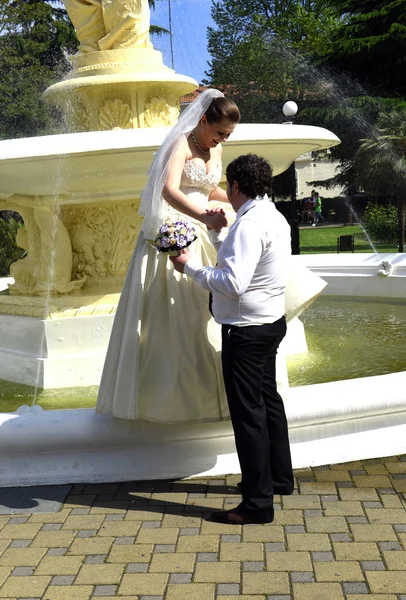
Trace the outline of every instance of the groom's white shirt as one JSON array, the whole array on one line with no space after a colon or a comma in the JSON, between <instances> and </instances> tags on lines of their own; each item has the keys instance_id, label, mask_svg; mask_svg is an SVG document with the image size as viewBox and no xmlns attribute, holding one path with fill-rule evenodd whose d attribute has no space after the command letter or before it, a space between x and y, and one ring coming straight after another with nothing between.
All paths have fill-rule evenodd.
<instances>
[{"instance_id":1,"label":"groom's white shirt","mask_svg":"<svg viewBox=\"0 0 406 600\"><path fill-rule=\"evenodd\" d=\"M193 259L188 261L185 266L185 273L214 295L212 308L215 320L219 323L243 326L271 323L282 317L285 312L284 294L286 283L289 257L291 253L290 228L286 220L268 198L249 200L238 210L235 221L230 228L227 236L219 248L216 267L208 267L197 264Z\"/></svg>"}]
</instances>

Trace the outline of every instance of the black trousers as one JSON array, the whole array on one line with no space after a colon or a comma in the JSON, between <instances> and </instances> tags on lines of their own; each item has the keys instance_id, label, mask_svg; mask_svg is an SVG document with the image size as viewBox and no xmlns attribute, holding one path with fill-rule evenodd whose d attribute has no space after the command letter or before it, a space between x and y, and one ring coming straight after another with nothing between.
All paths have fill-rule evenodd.
<instances>
[{"instance_id":1,"label":"black trousers","mask_svg":"<svg viewBox=\"0 0 406 600\"><path fill-rule=\"evenodd\" d=\"M227 325L222 325L222 355L223 375L242 475L243 505L247 512L273 512L273 484L293 490L293 477L286 416L282 399L277 391L275 362L278 347L286 333L286 319L283 317L274 323L257 326L240 327Z\"/></svg>"}]
</instances>

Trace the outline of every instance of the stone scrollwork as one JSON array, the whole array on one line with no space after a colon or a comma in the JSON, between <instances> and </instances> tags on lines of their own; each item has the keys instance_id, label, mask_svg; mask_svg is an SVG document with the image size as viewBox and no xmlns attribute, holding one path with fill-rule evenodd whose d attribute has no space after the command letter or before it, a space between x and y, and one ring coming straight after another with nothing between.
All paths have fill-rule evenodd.
<instances>
[{"instance_id":1,"label":"stone scrollwork","mask_svg":"<svg viewBox=\"0 0 406 600\"><path fill-rule=\"evenodd\" d=\"M65 214L65 219L69 227L73 250L73 276L77 278L100 279L111 277L123 278L127 270L140 226L140 220L135 203L127 205L117 205L110 207L97 207L69 208L69 212Z\"/></svg>"},{"instance_id":2,"label":"stone scrollwork","mask_svg":"<svg viewBox=\"0 0 406 600\"><path fill-rule=\"evenodd\" d=\"M107 130L132 129L131 111L129 105L117 98L114 100L109 100L104 103L99 112L99 129L104 131Z\"/></svg>"},{"instance_id":3,"label":"stone scrollwork","mask_svg":"<svg viewBox=\"0 0 406 600\"><path fill-rule=\"evenodd\" d=\"M149 128L171 126L177 121L179 114L179 106L170 106L164 98L152 97L148 103L145 106L144 116L145 126Z\"/></svg>"},{"instance_id":4,"label":"stone scrollwork","mask_svg":"<svg viewBox=\"0 0 406 600\"><path fill-rule=\"evenodd\" d=\"M17 208L24 220L25 228L19 235L18 243L28 251L27 257L23 258L12 265L10 271L16 282L9 286L10 294L47 296L52 295L67 294L81 287L85 281L85 277L72 281L72 250L69 235L60 218L58 207L36 207L32 209Z\"/></svg>"}]
</instances>

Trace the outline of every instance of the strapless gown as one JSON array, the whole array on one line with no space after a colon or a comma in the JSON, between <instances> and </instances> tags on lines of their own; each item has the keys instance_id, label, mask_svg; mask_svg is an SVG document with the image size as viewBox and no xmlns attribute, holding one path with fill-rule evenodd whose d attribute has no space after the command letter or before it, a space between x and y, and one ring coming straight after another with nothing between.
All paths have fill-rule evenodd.
<instances>
[{"instance_id":1,"label":"strapless gown","mask_svg":"<svg viewBox=\"0 0 406 600\"><path fill-rule=\"evenodd\" d=\"M112 414L116 417L128 419L145 419L150 421L170 423L186 421L216 421L230 418L222 379L220 326L215 323L208 310L208 294L190 278L175 271L167 255L157 252L140 232L127 274L114 321L99 390L96 412ZM214 165L208 174L198 162L191 160L185 164L181 184L182 191L205 209L208 205L208 195L217 187L221 177L222 164ZM199 222L177 213L168 204L167 213L174 218L184 218L193 223L198 237L188 249L205 265L216 265L216 251L210 241L205 227Z\"/></svg>"}]
</instances>

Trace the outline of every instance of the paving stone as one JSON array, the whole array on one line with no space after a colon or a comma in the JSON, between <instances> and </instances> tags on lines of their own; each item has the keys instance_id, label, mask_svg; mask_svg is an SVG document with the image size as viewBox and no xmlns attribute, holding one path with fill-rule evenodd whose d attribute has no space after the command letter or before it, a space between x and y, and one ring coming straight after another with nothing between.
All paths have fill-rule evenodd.
<instances>
[{"instance_id":1,"label":"paving stone","mask_svg":"<svg viewBox=\"0 0 406 600\"><path fill-rule=\"evenodd\" d=\"M154 573L183 573L194 572L195 555L193 554L175 553L177 554L163 555L165 554L158 555L154 555L150 564L149 572Z\"/></svg>"},{"instance_id":2,"label":"paving stone","mask_svg":"<svg viewBox=\"0 0 406 600\"><path fill-rule=\"evenodd\" d=\"M335 562L316 563L314 566L316 578L317 582L352 581L364 581L364 577L358 562L352 561L333 561Z\"/></svg>"},{"instance_id":3,"label":"paving stone","mask_svg":"<svg viewBox=\"0 0 406 600\"><path fill-rule=\"evenodd\" d=\"M167 589L166 600L214 600L215 592L215 584L193 583L191 584L170 584Z\"/></svg>"},{"instance_id":4,"label":"paving stone","mask_svg":"<svg viewBox=\"0 0 406 600\"><path fill-rule=\"evenodd\" d=\"M171 584L186 584L191 583L192 579L192 573L173 573L170 575L169 582Z\"/></svg>"},{"instance_id":5,"label":"paving stone","mask_svg":"<svg viewBox=\"0 0 406 600\"><path fill-rule=\"evenodd\" d=\"M246 542L237 544L233 543L220 544L220 561L259 561L263 560L263 546L261 543L253 542Z\"/></svg>"},{"instance_id":6,"label":"paving stone","mask_svg":"<svg viewBox=\"0 0 406 600\"><path fill-rule=\"evenodd\" d=\"M0 514L43 513L50 513L57 512L71 489L72 485L60 485L56 486L44 486L18 487L0 488Z\"/></svg>"},{"instance_id":7,"label":"paving stone","mask_svg":"<svg viewBox=\"0 0 406 600\"><path fill-rule=\"evenodd\" d=\"M106 561L107 556L105 555L91 555L85 557L84 564L104 564Z\"/></svg>"},{"instance_id":8,"label":"paving stone","mask_svg":"<svg viewBox=\"0 0 406 600\"><path fill-rule=\"evenodd\" d=\"M331 533L333 534L329 534L329 538L330 538L332 542L347 542L351 541L351 537L350 534L346 533Z\"/></svg>"},{"instance_id":9,"label":"paving stone","mask_svg":"<svg viewBox=\"0 0 406 600\"><path fill-rule=\"evenodd\" d=\"M344 600L344 598L340 583L294 583L293 586L294 600Z\"/></svg>"},{"instance_id":10,"label":"paving stone","mask_svg":"<svg viewBox=\"0 0 406 600\"><path fill-rule=\"evenodd\" d=\"M165 514L161 523L161 526L167 528L172 528L177 527L183 529L192 528L196 528L200 530L201 521L200 514L197 516L187 515L184 513L179 515L173 514Z\"/></svg>"},{"instance_id":11,"label":"paving stone","mask_svg":"<svg viewBox=\"0 0 406 600\"><path fill-rule=\"evenodd\" d=\"M123 537L118 537L114 539L114 545L130 545L134 544L135 540L135 537L131 536L125 536Z\"/></svg>"},{"instance_id":12,"label":"paving stone","mask_svg":"<svg viewBox=\"0 0 406 600\"><path fill-rule=\"evenodd\" d=\"M225 595L230 596L234 595L238 596L240 593L240 585L238 584L218 584L217 589L217 594L218 596Z\"/></svg>"},{"instance_id":13,"label":"paving stone","mask_svg":"<svg viewBox=\"0 0 406 600\"><path fill-rule=\"evenodd\" d=\"M379 509L383 508L383 504L382 506L381 502L371 502L365 501L367 502L363 502L363 505L364 509Z\"/></svg>"},{"instance_id":14,"label":"paving stone","mask_svg":"<svg viewBox=\"0 0 406 600\"><path fill-rule=\"evenodd\" d=\"M243 542L284 542L284 531L282 526L272 525L267 524L265 525L254 525L244 526L243 531Z\"/></svg>"},{"instance_id":15,"label":"paving stone","mask_svg":"<svg viewBox=\"0 0 406 600\"><path fill-rule=\"evenodd\" d=\"M178 542L177 549L178 552L201 552L205 553L209 552L217 552L219 547L219 542L220 538L219 535L202 535L198 536L184 536L180 537Z\"/></svg>"},{"instance_id":16,"label":"paving stone","mask_svg":"<svg viewBox=\"0 0 406 600\"><path fill-rule=\"evenodd\" d=\"M89 514L91 509L89 508L75 508L70 511L70 515L84 515Z\"/></svg>"},{"instance_id":17,"label":"paving stone","mask_svg":"<svg viewBox=\"0 0 406 600\"><path fill-rule=\"evenodd\" d=\"M81 567L83 562L84 556L59 556L54 557L48 556L43 558L36 570L35 575L76 575Z\"/></svg>"},{"instance_id":18,"label":"paving stone","mask_svg":"<svg viewBox=\"0 0 406 600\"><path fill-rule=\"evenodd\" d=\"M314 582L314 577L312 572L291 572L290 576L292 583L305 582Z\"/></svg>"},{"instance_id":19,"label":"paving stone","mask_svg":"<svg viewBox=\"0 0 406 600\"><path fill-rule=\"evenodd\" d=\"M33 574L34 568L35 567L17 567L12 571L11 576L30 576Z\"/></svg>"},{"instance_id":20,"label":"paving stone","mask_svg":"<svg viewBox=\"0 0 406 600\"><path fill-rule=\"evenodd\" d=\"M41 530L41 525L36 523L26 523L24 524L6 525L0 529L0 539L14 540L18 540L22 539L27 540L32 540L37 534Z\"/></svg>"},{"instance_id":21,"label":"paving stone","mask_svg":"<svg viewBox=\"0 0 406 600\"><path fill-rule=\"evenodd\" d=\"M340 499L344 501L379 501L379 497L375 489L371 488L355 488L351 489L341 488L340 487L339 492Z\"/></svg>"},{"instance_id":22,"label":"paving stone","mask_svg":"<svg viewBox=\"0 0 406 600\"><path fill-rule=\"evenodd\" d=\"M62 556L66 554L68 550L68 548L50 548L47 552L46 556Z\"/></svg>"},{"instance_id":23,"label":"paving stone","mask_svg":"<svg viewBox=\"0 0 406 600\"><path fill-rule=\"evenodd\" d=\"M241 536L239 535L235 535L227 534L225 535L221 535L220 538L221 542L227 543L231 543L240 542L241 540Z\"/></svg>"},{"instance_id":24,"label":"paving stone","mask_svg":"<svg viewBox=\"0 0 406 600\"><path fill-rule=\"evenodd\" d=\"M195 536L199 535L199 528L181 528L179 531L179 535L188 536Z\"/></svg>"},{"instance_id":25,"label":"paving stone","mask_svg":"<svg viewBox=\"0 0 406 600\"><path fill-rule=\"evenodd\" d=\"M378 542L378 545L381 551L397 551L402 549L399 543L397 542Z\"/></svg>"},{"instance_id":26,"label":"paving stone","mask_svg":"<svg viewBox=\"0 0 406 600\"><path fill-rule=\"evenodd\" d=\"M70 587L64 586L55 586L49 587L43 597L43 600L89 600L93 590L93 586L81 586L75 585Z\"/></svg>"},{"instance_id":27,"label":"paving stone","mask_svg":"<svg viewBox=\"0 0 406 600\"><path fill-rule=\"evenodd\" d=\"M246 561L242 563L242 570L248 572L262 572L264 569L265 565L264 561Z\"/></svg>"},{"instance_id":28,"label":"paving stone","mask_svg":"<svg viewBox=\"0 0 406 600\"><path fill-rule=\"evenodd\" d=\"M306 530L304 526L302 525L287 525L289 526L285 526L285 533L306 533Z\"/></svg>"},{"instance_id":29,"label":"paving stone","mask_svg":"<svg viewBox=\"0 0 406 600\"><path fill-rule=\"evenodd\" d=\"M84 530L78 531L76 537L79 538L86 538L93 537L98 534L96 529L93 530Z\"/></svg>"},{"instance_id":30,"label":"paving stone","mask_svg":"<svg viewBox=\"0 0 406 600\"><path fill-rule=\"evenodd\" d=\"M288 573L276 572L250 573L244 572L242 575L242 594L264 594L268 595L283 594L289 594L290 588Z\"/></svg>"},{"instance_id":31,"label":"paving stone","mask_svg":"<svg viewBox=\"0 0 406 600\"><path fill-rule=\"evenodd\" d=\"M272 531L276 526L295 525L300 525L304 524L303 514L303 510L294 510L291 509L287 510L282 510L275 512L274 521L272 526L256 526L244 527L243 536L243 540L245 536L245 532L256 527L260 527L264 529ZM259 539L254 541L260 541ZM316 510L321 510L319 509L313 509Z\"/></svg>"},{"instance_id":32,"label":"paving stone","mask_svg":"<svg viewBox=\"0 0 406 600\"><path fill-rule=\"evenodd\" d=\"M74 540L67 552L68 555L94 555L107 554L113 544L114 538L87 538Z\"/></svg>"},{"instance_id":33,"label":"paving stone","mask_svg":"<svg viewBox=\"0 0 406 600\"><path fill-rule=\"evenodd\" d=\"M284 496L282 499L282 504L284 509L301 509L299 510L308 509L317 509L321 507L320 498L316 495L299 495Z\"/></svg>"},{"instance_id":34,"label":"paving stone","mask_svg":"<svg viewBox=\"0 0 406 600\"><path fill-rule=\"evenodd\" d=\"M143 573L127 574L127 573L123 575L122 581L118 589L118 595L163 595L169 578L169 574L155 573Z\"/></svg>"},{"instance_id":35,"label":"paving stone","mask_svg":"<svg viewBox=\"0 0 406 600\"><path fill-rule=\"evenodd\" d=\"M348 532L348 526L345 518L341 516L327 517L323 517L310 518L306 518L306 525L308 533L327 533L344 532Z\"/></svg>"},{"instance_id":36,"label":"paving stone","mask_svg":"<svg viewBox=\"0 0 406 600\"><path fill-rule=\"evenodd\" d=\"M363 516L365 515L363 507L360 501L345 501L341 500L340 502L323 502L324 512L325 516Z\"/></svg>"},{"instance_id":37,"label":"paving stone","mask_svg":"<svg viewBox=\"0 0 406 600\"><path fill-rule=\"evenodd\" d=\"M131 563L127 565L126 569L126 573L146 573L148 570L148 563Z\"/></svg>"},{"instance_id":38,"label":"paving stone","mask_svg":"<svg viewBox=\"0 0 406 600\"><path fill-rule=\"evenodd\" d=\"M107 597L116 596L117 586L113 585L96 585L94 591L93 590L93 595L97 597L98 596Z\"/></svg>"},{"instance_id":39,"label":"paving stone","mask_svg":"<svg viewBox=\"0 0 406 600\"><path fill-rule=\"evenodd\" d=\"M207 583L240 583L240 564L237 562L223 562L225 563L218 562L214 563L200 562L196 564L194 578L194 582Z\"/></svg>"},{"instance_id":40,"label":"paving stone","mask_svg":"<svg viewBox=\"0 0 406 600\"><path fill-rule=\"evenodd\" d=\"M334 561L334 557L332 552L321 552L315 551L317 552L311 552L312 562L329 562Z\"/></svg>"},{"instance_id":41,"label":"paving stone","mask_svg":"<svg viewBox=\"0 0 406 600\"><path fill-rule=\"evenodd\" d=\"M201 552L196 554L196 562L216 562L217 560L217 553L212 552Z\"/></svg>"},{"instance_id":42,"label":"paving stone","mask_svg":"<svg viewBox=\"0 0 406 600\"><path fill-rule=\"evenodd\" d=\"M0 589L0 598L25 598L23 597L41 598L46 589L51 581L51 577L33 575L30 577L21 576L9 577Z\"/></svg>"},{"instance_id":43,"label":"paving stone","mask_svg":"<svg viewBox=\"0 0 406 600\"><path fill-rule=\"evenodd\" d=\"M396 552L390 551L384 551L383 554L384 559L389 570L405 570L406 566L406 551L400 551Z\"/></svg>"},{"instance_id":44,"label":"paving stone","mask_svg":"<svg viewBox=\"0 0 406 600\"><path fill-rule=\"evenodd\" d=\"M53 577L50 583L51 586L72 586L75 579L75 576L62 575L58 575Z\"/></svg>"},{"instance_id":45,"label":"paving stone","mask_svg":"<svg viewBox=\"0 0 406 600\"><path fill-rule=\"evenodd\" d=\"M400 525L394 524L393 526L394 530L398 533L406 533L406 525L404 524Z\"/></svg>"},{"instance_id":46,"label":"paving stone","mask_svg":"<svg viewBox=\"0 0 406 600\"><path fill-rule=\"evenodd\" d=\"M334 503L339 501L339 499L337 495L323 495L325 496L320 496L321 501L323 504L326 503L330 502L330 503L334 502Z\"/></svg>"},{"instance_id":47,"label":"paving stone","mask_svg":"<svg viewBox=\"0 0 406 600\"><path fill-rule=\"evenodd\" d=\"M361 561L361 567L363 571L383 571L385 570L385 566L383 562L381 561Z\"/></svg>"},{"instance_id":48,"label":"paving stone","mask_svg":"<svg viewBox=\"0 0 406 600\"><path fill-rule=\"evenodd\" d=\"M354 537L354 541L379 541L383 542L390 541L397 541L396 535L392 527L388 524L375 524L377 525L369 524L364 525L362 524L351 524L350 528Z\"/></svg>"},{"instance_id":49,"label":"paving stone","mask_svg":"<svg viewBox=\"0 0 406 600\"><path fill-rule=\"evenodd\" d=\"M141 543L146 544L150 543L154 544L167 545L176 544L179 532L179 528L161 528L157 529L141 529L137 536L137 543ZM129 524L125 522L120 524L124 526ZM112 535L116 535L113 532Z\"/></svg>"},{"instance_id":50,"label":"paving stone","mask_svg":"<svg viewBox=\"0 0 406 600\"><path fill-rule=\"evenodd\" d=\"M42 525L41 530L42 531L58 531L62 528L62 524L60 523L46 523Z\"/></svg>"},{"instance_id":51,"label":"paving stone","mask_svg":"<svg viewBox=\"0 0 406 600\"><path fill-rule=\"evenodd\" d=\"M76 581L78 585L84 584L95 585L111 585L119 583L125 566L121 564L114 564L92 565L87 564L82 566L77 576Z\"/></svg>"},{"instance_id":52,"label":"paving stone","mask_svg":"<svg viewBox=\"0 0 406 600\"><path fill-rule=\"evenodd\" d=\"M136 521L127 522L123 521L119 522L108 522L104 521L99 530L98 534L99 536L114 537L129 537L136 536L139 530L140 526L140 522ZM141 538L148 536L149 530L142 530L138 535L138 539L141 535ZM140 543L145 543L143 539L139 539Z\"/></svg>"},{"instance_id":53,"label":"paving stone","mask_svg":"<svg viewBox=\"0 0 406 600\"><path fill-rule=\"evenodd\" d=\"M287 540L288 550L293 551L329 551L331 548L330 541L327 534L321 533L307 533L303 534L287 534Z\"/></svg>"},{"instance_id":54,"label":"paving stone","mask_svg":"<svg viewBox=\"0 0 406 600\"><path fill-rule=\"evenodd\" d=\"M26 523L29 518L28 516L23 516L25 517L15 517L8 519L7 523L10 525L13 524L21 524Z\"/></svg>"},{"instance_id":55,"label":"paving stone","mask_svg":"<svg viewBox=\"0 0 406 600\"><path fill-rule=\"evenodd\" d=\"M406 524L406 511L403 509L390 509L388 508L384 510L372 509L366 509L366 513L371 524L372 523L378 523L401 524Z\"/></svg>"},{"instance_id":56,"label":"paving stone","mask_svg":"<svg viewBox=\"0 0 406 600\"><path fill-rule=\"evenodd\" d=\"M75 531L50 531L46 532L40 531L35 537L31 544L31 547L36 547L49 548L53 547L57 548L64 547L69 547L74 540L75 536Z\"/></svg>"},{"instance_id":57,"label":"paving stone","mask_svg":"<svg viewBox=\"0 0 406 600\"><path fill-rule=\"evenodd\" d=\"M366 516L357 516L355 517L347 517L347 520L348 524L358 523L361 524L366 524L369 522Z\"/></svg>"},{"instance_id":58,"label":"paving stone","mask_svg":"<svg viewBox=\"0 0 406 600\"><path fill-rule=\"evenodd\" d=\"M335 484L332 482L313 482L309 483L304 483L300 484L300 488L301 494L305 495L309 494L310 495L336 495L337 491Z\"/></svg>"},{"instance_id":59,"label":"paving stone","mask_svg":"<svg viewBox=\"0 0 406 600\"><path fill-rule=\"evenodd\" d=\"M342 561L349 561L354 560L358 561L365 560L380 560L381 557L379 549L376 543L368 542L359 542L343 543L332 543L337 560Z\"/></svg>"},{"instance_id":60,"label":"paving stone","mask_svg":"<svg viewBox=\"0 0 406 600\"><path fill-rule=\"evenodd\" d=\"M46 549L32 548L12 548L10 547L4 551L0 558L0 566L26 567L37 566L46 553Z\"/></svg>"},{"instance_id":61,"label":"paving stone","mask_svg":"<svg viewBox=\"0 0 406 600\"><path fill-rule=\"evenodd\" d=\"M305 519L310 518L319 518L323 517L323 511L320 509L309 509L303 511L303 516L304 514Z\"/></svg>"},{"instance_id":62,"label":"paving stone","mask_svg":"<svg viewBox=\"0 0 406 600\"><path fill-rule=\"evenodd\" d=\"M156 544L154 548L154 553L171 553L175 552L175 544L171 545L172 544Z\"/></svg>"},{"instance_id":63,"label":"paving stone","mask_svg":"<svg viewBox=\"0 0 406 600\"><path fill-rule=\"evenodd\" d=\"M271 542L269 543L265 543L265 551L268 552L281 552L285 551L285 544L283 543L277 543Z\"/></svg>"},{"instance_id":64,"label":"paving stone","mask_svg":"<svg viewBox=\"0 0 406 600\"><path fill-rule=\"evenodd\" d=\"M266 554L266 565L268 571L281 571L286 572L293 571L297 572L312 571L313 568L309 552L298 552L290 551L288 552L272 552Z\"/></svg>"},{"instance_id":65,"label":"paving stone","mask_svg":"<svg viewBox=\"0 0 406 600\"><path fill-rule=\"evenodd\" d=\"M365 583L357 582L348 582L342 584L344 593L349 594L368 594L369 592L368 587Z\"/></svg>"},{"instance_id":66,"label":"paving stone","mask_svg":"<svg viewBox=\"0 0 406 600\"><path fill-rule=\"evenodd\" d=\"M124 517L124 515L122 514L109 514L105 516L105 521L112 522L122 521ZM151 521L151 523L156 523L156 521Z\"/></svg>"}]
</instances>

